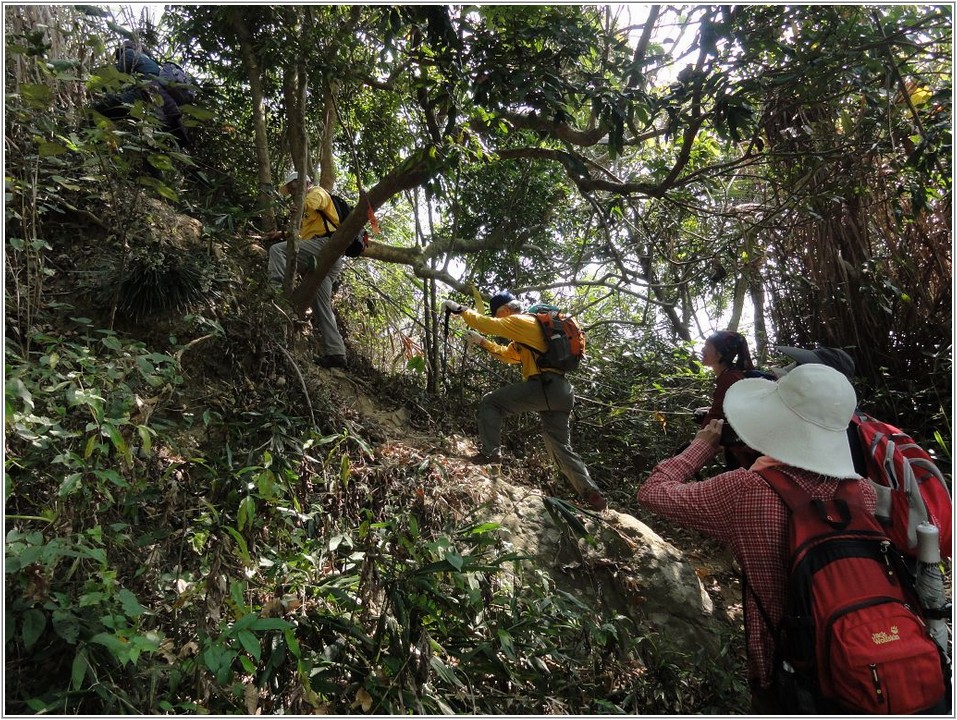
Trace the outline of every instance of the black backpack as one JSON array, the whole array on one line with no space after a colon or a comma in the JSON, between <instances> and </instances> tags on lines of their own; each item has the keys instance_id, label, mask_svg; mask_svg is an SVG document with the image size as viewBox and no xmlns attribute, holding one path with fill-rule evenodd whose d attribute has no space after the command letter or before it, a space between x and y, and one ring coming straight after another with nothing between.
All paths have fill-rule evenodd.
<instances>
[{"instance_id":1,"label":"black backpack","mask_svg":"<svg viewBox=\"0 0 957 720\"><path fill-rule=\"evenodd\" d=\"M350 257L358 257L363 253L368 245L368 232L363 229L356 236L344 252L344 255ZM337 213L340 223L352 212L352 206L342 197L334 194L330 194L333 203ZM320 210L326 229L326 236L331 236L338 228L338 224L332 221L332 219Z\"/></svg>"}]
</instances>

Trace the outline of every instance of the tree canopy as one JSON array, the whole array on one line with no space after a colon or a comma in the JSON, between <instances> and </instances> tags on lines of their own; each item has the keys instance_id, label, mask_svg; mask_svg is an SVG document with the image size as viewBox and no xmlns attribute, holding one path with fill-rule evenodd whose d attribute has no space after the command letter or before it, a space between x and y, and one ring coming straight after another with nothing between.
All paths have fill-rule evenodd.
<instances>
[{"instance_id":1,"label":"tree canopy","mask_svg":"<svg viewBox=\"0 0 957 720\"><path fill-rule=\"evenodd\" d=\"M660 320L659 330L686 341L711 328L694 327L702 312L737 319L748 297L759 319L757 340L803 345L819 343L859 349L860 370L875 383L882 370L911 374L918 357L942 352L950 305L949 272L950 14L945 6L875 8L846 6L647 6L647 17L630 27L615 6L177 7L167 10L172 35L218 90L217 117L266 147L261 154L244 153L248 169L230 168L239 184L250 189L291 165L296 151L289 129L302 124L311 143L306 159L327 184L366 198L374 211L408 225L410 190L430 206L433 221L418 246L384 232L368 257L407 263L419 277L436 277L457 289L511 287L520 292L566 295L579 307L627 292L631 313ZM283 88L290 74L301 73L307 102L290 109ZM257 87L270 134L255 135L248 90ZM343 231L343 243L367 217L362 208ZM446 271L452 260L465 267L459 274ZM312 282L296 294L301 308ZM800 291L792 286L796 276L808 282Z\"/></svg>"}]
</instances>

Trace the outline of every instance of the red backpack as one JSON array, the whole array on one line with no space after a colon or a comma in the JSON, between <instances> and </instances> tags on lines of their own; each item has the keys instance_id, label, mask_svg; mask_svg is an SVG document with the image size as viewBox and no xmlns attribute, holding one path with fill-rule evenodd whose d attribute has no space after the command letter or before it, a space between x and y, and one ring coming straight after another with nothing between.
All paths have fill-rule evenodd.
<instances>
[{"instance_id":1,"label":"red backpack","mask_svg":"<svg viewBox=\"0 0 957 720\"><path fill-rule=\"evenodd\" d=\"M890 489L890 509L889 518L884 519L887 534L901 552L916 558L917 546L916 527L922 522L930 522L939 529L941 558L950 558L952 554L952 503L944 478L927 452L917 445L912 438L897 428L857 411L851 421L856 426L866 460L869 480Z\"/></svg>"},{"instance_id":2,"label":"red backpack","mask_svg":"<svg viewBox=\"0 0 957 720\"><path fill-rule=\"evenodd\" d=\"M937 709L940 703L947 703L948 690L944 675L945 657L927 631L903 560L864 503L857 481L842 482L831 500L814 499L786 475L770 467L760 473L789 509L789 565L782 622L778 629L777 686L782 693L782 706L796 713L821 714L908 714Z\"/></svg>"}]
</instances>

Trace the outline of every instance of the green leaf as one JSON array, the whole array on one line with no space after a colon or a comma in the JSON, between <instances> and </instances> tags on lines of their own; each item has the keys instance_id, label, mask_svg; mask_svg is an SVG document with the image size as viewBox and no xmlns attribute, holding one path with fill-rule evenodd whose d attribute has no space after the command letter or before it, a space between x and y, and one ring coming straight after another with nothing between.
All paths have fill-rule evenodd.
<instances>
[{"instance_id":1,"label":"green leaf","mask_svg":"<svg viewBox=\"0 0 957 720\"><path fill-rule=\"evenodd\" d=\"M24 613L23 620L22 635L25 649L29 650L34 646L41 636L46 626L46 614L40 610L35 608L30 608Z\"/></svg>"},{"instance_id":2,"label":"green leaf","mask_svg":"<svg viewBox=\"0 0 957 720\"><path fill-rule=\"evenodd\" d=\"M159 170L173 170L173 164L169 156L164 154L152 153L147 156L147 160L151 166Z\"/></svg>"},{"instance_id":3,"label":"green leaf","mask_svg":"<svg viewBox=\"0 0 957 720\"><path fill-rule=\"evenodd\" d=\"M261 646L256 636L252 632L245 630L239 633L238 638L243 648L257 663L260 661L261 653Z\"/></svg>"},{"instance_id":4,"label":"green leaf","mask_svg":"<svg viewBox=\"0 0 957 720\"><path fill-rule=\"evenodd\" d=\"M578 537L585 538L592 537L578 516L579 509L567 502L559 498L553 497L545 497L543 500L547 509L550 514L557 522L564 521Z\"/></svg>"},{"instance_id":5,"label":"green leaf","mask_svg":"<svg viewBox=\"0 0 957 720\"><path fill-rule=\"evenodd\" d=\"M139 603L135 595L129 590L124 588L119 591L116 596L120 602L126 615L132 618L139 617L148 611Z\"/></svg>"},{"instance_id":6,"label":"green leaf","mask_svg":"<svg viewBox=\"0 0 957 720\"><path fill-rule=\"evenodd\" d=\"M151 429L143 425L138 425L137 430L141 443L141 451L148 456L151 450L152 436Z\"/></svg>"},{"instance_id":7,"label":"green leaf","mask_svg":"<svg viewBox=\"0 0 957 720\"><path fill-rule=\"evenodd\" d=\"M191 105L184 105L180 108L183 113L201 121L207 121L212 120L217 116L211 111L204 108Z\"/></svg>"},{"instance_id":8,"label":"green leaf","mask_svg":"<svg viewBox=\"0 0 957 720\"><path fill-rule=\"evenodd\" d=\"M86 655L86 649L81 649L75 656L72 665L70 686L72 690L79 690L82 686L83 681L86 675L89 664Z\"/></svg>"},{"instance_id":9,"label":"green leaf","mask_svg":"<svg viewBox=\"0 0 957 720\"><path fill-rule=\"evenodd\" d=\"M240 502L237 513L237 527L241 532L247 525L252 526L252 521L255 515L255 499L250 495L246 495Z\"/></svg>"},{"instance_id":10,"label":"green leaf","mask_svg":"<svg viewBox=\"0 0 957 720\"><path fill-rule=\"evenodd\" d=\"M258 616L254 612L249 612L233 624L229 632L230 635L237 634L252 627Z\"/></svg>"},{"instance_id":11,"label":"green leaf","mask_svg":"<svg viewBox=\"0 0 957 720\"><path fill-rule=\"evenodd\" d=\"M24 407L26 413L33 413L34 409L34 404L32 395L20 378L12 378L6 383L5 393L7 397L16 397L23 401Z\"/></svg>"},{"instance_id":12,"label":"green leaf","mask_svg":"<svg viewBox=\"0 0 957 720\"><path fill-rule=\"evenodd\" d=\"M449 684L460 688L465 687L455 674L454 669L449 666L440 658L436 656L432 656L429 662L430 666L442 680Z\"/></svg>"},{"instance_id":13,"label":"green leaf","mask_svg":"<svg viewBox=\"0 0 957 720\"><path fill-rule=\"evenodd\" d=\"M485 522L472 527L461 529L460 534L468 536L469 535L482 535L501 528L501 524L493 522Z\"/></svg>"},{"instance_id":14,"label":"green leaf","mask_svg":"<svg viewBox=\"0 0 957 720\"><path fill-rule=\"evenodd\" d=\"M288 630L294 627L291 623L280 618L260 618L254 615L254 621L249 626L251 630L259 631L272 630Z\"/></svg>"},{"instance_id":15,"label":"green leaf","mask_svg":"<svg viewBox=\"0 0 957 720\"><path fill-rule=\"evenodd\" d=\"M38 144L38 150L40 157L51 157L63 154L68 152L67 148L57 143L46 141L44 141Z\"/></svg>"},{"instance_id":16,"label":"green leaf","mask_svg":"<svg viewBox=\"0 0 957 720\"><path fill-rule=\"evenodd\" d=\"M108 423L103 426L117 452L126 460L128 464L132 463L132 455L129 447L116 426L111 423Z\"/></svg>"},{"instance_id":17,"label":"green leaf","mask_svg":"<svg viewBox=\"0 0 957 720\"><path fill-rule=\"evenodd\" d=\"M247 544L243 537L236 529L227 526L225 529L233 538L237 545L237 553L246 566L247 567L252 567L252 562L248 550Z\"/></svg>"},{"instance_id":18,"label":"green leaf","mask_svg":"<svg viewBox=\"0 0 957 720\"><path fill-rule=\"evenodd\" d=\"M497 636L499 640L502 650L505 654L505 655L511 659L515 658L514 644L511 634L504 630L500 629L497 632Z\"/></svg>"},{"instance_id":19,"label":"green leaf","mask_svg":"<svg viewBox=\"0 0 957 720\"><path fill-rule=\"evenodd\" d=\"M19 89L21 94L25 99L33 104L47 105L53 100L53 91L50 86L39 84L25 84L20 85Z\"/></svg>"},{"instance_id":20,"label":"green leaf","mask_svg":"<svg viewBox=\"0 0 957 720\"><path fill-rule=\"evenodd\" d=\"M82 483L80 481L83 477L83 473L71 473L66 476L60 484L60 488L57 492L58 497L68 497L74 493L82 487Z\"/></svg>"},{"instance_id":21,"label":"green leaf","mask_svg":"<svg viewBox=\"0 0 957 720\"><path fill-rule=\"evenodd\" d=\"M178 194L171 188L161 181L155 178L143 174L136 179L139 184L153 189L162 196L173 201L178 201Z\"/></svg>"},{"instance_id":22,"label":"green leaf","mask_svg":"<svg viewBox=\"0 0 957 720\"><path fill-rule=\"evenodd\" d=\"M123 345L118 338L114 335L107 335L101 339L101 343L108 348L114 351L122 351Z\"/></svg>"},{"instance_id":23,"label":"green leaf","mask_svg":"<svg viewBox=\"0 0 957 720\"><path fill-rule=\"evenodd\" d=\"M446 558L421 567L416 570L416 575L428 575L436 573L449 572L458 571Z\"/></svg>"},{"instance_id":24,"label":"green leaf","mask_svg":"<svg viewBox=\"0 0 957 720\"><path fill-rule=\"evenodd\" d=\"M347 487L350 477L350 462L348 454L343 454L340 465L340 480L344 488Z\"/></svg>"},{"instance_id":25,"label":"green leaf","mask_svg":"<svg viewBox=\"0 0 957 720\"><path fill-rule=\"evenodd\" d=\"M219 645L212 645L204 651L202 657L207 669L215 675L218 673L222 665L231 661L231 659L227 651Z\"/></svg>"},{"instance_id":26,"label":"green leaf","mask_svg":"<svg viewBox=\"0 0 957 720\"><path fill-rule=\"evenodd\" d=\"M283 630L287 647L289 651L295 658L300 659L301 657L301 650L292 627Z\"/></svg>"},{"instance_id":27,"label":"green leaf","mask_svg":"<svg viewBox=\"0 0 957 720\"><path fill-rule=\"evenodd\" d=\"M80 630L80 625L78 617L70 611L62 610L58 610L53 612L52 621L53 628L57 635L70 644L76 644Z\"/></svg>"},{"instance_id":28,"label":"green leaf","mask_svg":"<svg viewBox=\"0 0 957 720\"><path fill-rule=\"evenodd\" d=\"M106 551L102 548L95 548L85 547L80 554L94 560L104 566L107 564L107 558Z\"/></svg>"},{"instance_id":29,"label":"green leaf","mask_svg":"<svg viewBox=\"0 0 957 720\"><path fill-rule=\"evenodd\" d=\"M52 175L51 179L62 187L66 189L74 191L78 191L82 189L80 185L72 182L61 176L57 175Z\"/></svg>"}]
</instances>

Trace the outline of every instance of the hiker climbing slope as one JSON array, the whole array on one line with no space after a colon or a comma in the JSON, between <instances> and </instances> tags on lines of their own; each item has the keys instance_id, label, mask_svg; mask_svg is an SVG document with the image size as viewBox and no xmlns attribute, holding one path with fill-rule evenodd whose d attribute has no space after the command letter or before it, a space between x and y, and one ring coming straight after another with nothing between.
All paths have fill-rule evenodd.
<instances>
[{"instance_id":1,"label":"hiker climbing slope","mask_svg":"<svg viewBox=\"0 0 957 720\"><path fill-rule=\"evenodd\" d=\"M445 310L462 318L466 325L479 331L511 340L507 346L500 345L471 329L466 336L469 342L483 349L505 364L521 364L523 380L500 388L485 395L480 403L477 415L482 450L471 459L478 464L501 462L501 432L504 419L511 415L528 412L537 412L542 422L543 437L547 449L579 496L593 508L601 511L608 505L581 458L570 446L570 417L574 404L574 389L561 369L541 366L540 357L548 348L542 328L534 314L524 312L521 302L508 292L501 292L490 298L490 318L447 299L442 305Z\"/></svg>"}]
</instances>

